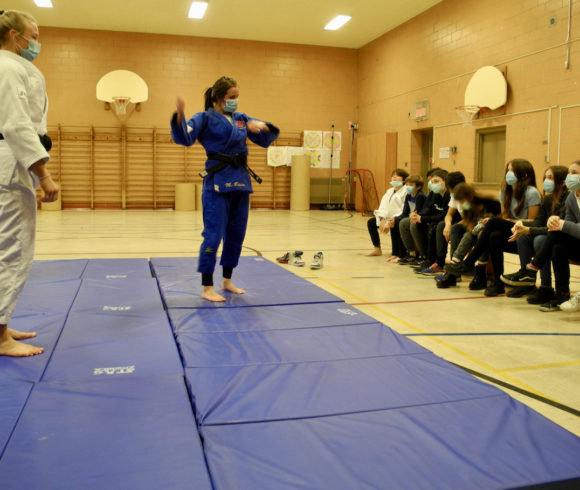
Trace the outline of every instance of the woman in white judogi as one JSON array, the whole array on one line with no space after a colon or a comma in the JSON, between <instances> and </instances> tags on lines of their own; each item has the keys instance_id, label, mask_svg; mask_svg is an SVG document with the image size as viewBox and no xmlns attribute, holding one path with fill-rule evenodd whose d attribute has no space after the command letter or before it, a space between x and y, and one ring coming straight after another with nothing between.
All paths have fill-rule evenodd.
<instances>
[{"instance_id":1,"label":"woman in white judogi","mask_svg":"<svg viewBox=\"0 0 580 490\"><path fill-rule=\"evenodd\" d=\"M43 75L31 62L40 52L38 24L29 14L15 11L0 11L0 355L23 357L42 353L44 349L18 342L23 339L34 337L34 333L19 332L7 327L29 272L34 252L36 213L36 201L35 188L39 183L43 190L45 201L55 201L58 196L58 190L45 166L49 156L39 137L45 135L47 103L45 81Z\"/></svg>"}]
</instances>

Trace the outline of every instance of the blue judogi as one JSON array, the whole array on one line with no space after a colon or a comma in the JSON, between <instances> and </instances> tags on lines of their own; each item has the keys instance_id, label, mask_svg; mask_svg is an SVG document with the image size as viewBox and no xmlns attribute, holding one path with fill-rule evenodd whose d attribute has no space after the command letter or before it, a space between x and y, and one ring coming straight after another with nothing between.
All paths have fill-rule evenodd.
<instances>
[{"instance_id":1,"label":"blue judogi","mask_svg":"<svg viewBox=\"0 0 580 490\"><path fill-rule=\"evenodd\" d=\"M233 268L237 266L246 230L249 211L249 195L252 191L251 179L245 168L228 165L223 169L204 178L202 199L204 227L198 270L201 274L210 274L214 271L216 260L216 252L223 237L224 243L220 264L224 267ZM247 131L246 124L251 118L244 113L236 112L232 113L233 124L222 114L211 108L204 112L197 113L186 123L184 119L178 125L175 115L171 122L171 131L174 142L186 146L192 146L197 139L202 145L208 154L219 153L228 155L247 154L246 138L258 145L266 148L279 136L279 128L267 123L270 132L251 133ZM206 171L220 162L208 158L205 165Z\"/></svg>"}]
</instances>

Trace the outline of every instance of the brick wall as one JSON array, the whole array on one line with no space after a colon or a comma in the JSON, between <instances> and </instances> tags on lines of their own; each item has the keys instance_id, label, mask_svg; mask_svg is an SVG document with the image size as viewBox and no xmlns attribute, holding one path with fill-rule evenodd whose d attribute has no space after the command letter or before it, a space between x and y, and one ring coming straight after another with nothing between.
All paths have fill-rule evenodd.
<instances>
[{"instance_id":1,"label":"brick wall","mask_svg":"<svg viewBox=\"0 0 580 490\"><path fill-rule=\"evenodd\" d=\"M359 52L359 135L363 136L377 132L398 132L398 166L410 168L413 154L411 130L434 127L435 151L435 164L450 170L462 170L471 181L475 171L475 129L506 125L506 159L520 157L529 159L540 175L548 164L544 160L547 155L553 165L558 161L558 138L561 133L561 163L566 164L580 157L577 143L580 137L580 108L563 110L561 131L558 124L560 106L580 103L579 39L580 35L580 1L573 1L571 57L570 69L564 70L566 50L568 4L567 0L446 0L387 34L363 47ZM487 64L506 69L509 88L507 106L484 116L521 112L557 105L552 113L551 144L548 155L548 111L488 120L476 123L470 129L458 125L441 128L436 127L460 121L453 108L464 103L465 88L474 71ZM412 102L429 98L431 113L428 121L416 122L410 119ZM442 146L457 146L459 150L454 159L438 159L438 148ZM556 26L549 27L550 16L557 16Z\"/></svg>"}]
</instances>

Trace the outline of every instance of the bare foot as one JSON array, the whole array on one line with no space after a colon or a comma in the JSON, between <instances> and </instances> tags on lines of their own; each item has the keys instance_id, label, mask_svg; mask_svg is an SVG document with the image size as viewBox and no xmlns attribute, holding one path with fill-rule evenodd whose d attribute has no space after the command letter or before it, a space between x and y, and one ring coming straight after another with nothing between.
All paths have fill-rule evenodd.
<instances>
[{"instance_id":1,"label":"bare foot","mask_svg":"<svg viewBox=\"0 0 580 490\"><path fill-rule=\"evenodd\" d=\"M223 282L223 290L229 291L236 294L244 294L246 291L237 287L233 285L230 279L224 279Z\"/></svg>"},{"instance_id":2,"label":"bare foot","mask_svg":"<svg viewBox=\"0 0 580 490\"><path fill-rule=\"evenodd\" d=\"M205 286L201 296L202 298L212 302L225 302L227 298L225 298L216 292L213 286Z\"/></svg>"},{"instance_id":3,"label":"bare foot","mask_svg":"<svg viewBox=\"0 0 580 490\"><path fill-rule=\"evenodd\" d=\"M36 332L23 332L19 331L9 328L7 328L7 332L13 339L17 340L21 340L28 339L36 337Z\"/></svg>"},{"instance_id":4,"label":"bare foot","mask_svg":"<svg viewBox=\"0 0 580 490\"><path fill-rule=\"evenodd\" d=\"M398 262L400 258L397 256L392 256L387 259L388 264L389 263L396 263Z\"/></svg>"},{"instance_id":5,"label":"bare foot","mask_svg":"<svg viewBox=\"0 0 580 490\"><path fill-rule=\"evenodd\" d=\"M382 255L382 251L380 248L376 248L371 252L366 254L366 256L380 256Z\"/></svg>"},{"instance_id":6,"label":"bare foot","mask_svg":"<svg viewBox=\"0 0 580 490\"><path fill-rule=\"evenodd\" d=\"M44 348L37 347L19 342L13 339L9 339L2 342L0 342L0 356L21 357L27 357L41 354L44 352Z\"/></svg>"}]
</instances>

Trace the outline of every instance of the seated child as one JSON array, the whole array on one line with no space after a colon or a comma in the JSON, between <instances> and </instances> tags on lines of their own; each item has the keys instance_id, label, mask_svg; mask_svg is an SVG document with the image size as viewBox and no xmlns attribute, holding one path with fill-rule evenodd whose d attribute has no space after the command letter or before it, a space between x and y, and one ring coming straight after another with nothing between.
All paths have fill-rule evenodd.
<instances>
[{"instance_id":1,"label":"seated child","mask_svg":"<svg viewBox=\"0 0 580 490\"><path fill-rule=\"evenodd\" d=\"M388 225L388 221L398 215L403 211L404 204L407 193L404 184L405 179L408 177L408 173L403 169L396 168L392 173L390 187L383 197L380 204L379 209L374 211L374 216L368 220L367 225L370 237L375 249L371 252L366 256L378 256L382 255L379 232L388 233L391 227ZM391 239L393 246L393 256L398 252L398 236L394 237L391 233Z\"/></svg>"}]
</instances>

